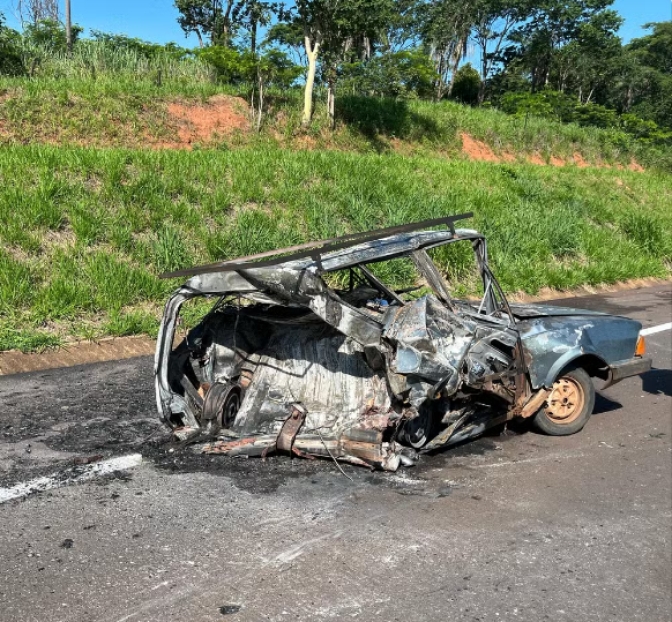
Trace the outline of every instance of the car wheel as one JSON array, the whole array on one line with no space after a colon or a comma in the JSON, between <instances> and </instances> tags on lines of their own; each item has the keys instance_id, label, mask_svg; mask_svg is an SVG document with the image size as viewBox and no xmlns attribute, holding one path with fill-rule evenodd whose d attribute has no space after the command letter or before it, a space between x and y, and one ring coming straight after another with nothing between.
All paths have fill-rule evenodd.
<instances>
[{"instance_id":1,"label":"car wheel","mask_svg":"<svg viewBox=\"0 0 672 622\"><path fill-rule=\"evenodd\" d=\"M399 438L400 442L415 449L420 449L432 439L436 431L436 426L434 414L431 408L421 408L421 413L416 417L406 421L400 431Z\"/></svg>"},{"instance_id":2,"label":"car wheel","mask_svg":"<svg viewBox=\"0 0 672 622\"><path fill-rule=\"evenodd\" d=\"M240 408L243 396L242 389L238 384L226 383L214 383L206 393L203 406L203 419L206 421L216 421L219 426L225 428L232 424Z\"/></svg>"},{"instance_id":3,"label":"car wheel","mask_svg":"<svg viewBox=\"0 0 672 622\"><path fill-rule=\"evenodd\" d=\"M545 406L534 416L533 423L538 430L550 435L569 435L580 431L585 425L593 412L595 401L595 390L591 379L583 369L576 368L565 372L554 382Z\"/></svg>"}]
</instances>

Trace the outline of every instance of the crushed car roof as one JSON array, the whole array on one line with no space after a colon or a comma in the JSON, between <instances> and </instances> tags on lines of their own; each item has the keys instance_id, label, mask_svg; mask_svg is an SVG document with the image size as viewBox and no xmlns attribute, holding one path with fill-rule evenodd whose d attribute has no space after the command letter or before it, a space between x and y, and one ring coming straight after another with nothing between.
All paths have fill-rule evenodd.
<instances>
[{"instance_id":1,"label":"crushed car roof","mask_svg":"<svg viewBox=\"0 0 672 622\"><path fill-rule=\"evenodd\" d=\"M272 266L281 267L288 270L304 270L314 267L323 271L335 270L358 264L393 258L421 248L425 248L459 239L483 239L483 236L474 230L466 229L455 229L454 225L456 221L472 217L472 212L459 215L432 219L410 224L343 236L336 238L312 242L238 258L233 260L204 265L163 274L161 278L171 278L213 273L250 270ZM446 225L449 230L433 231L419 231L428 227Z\"/></svg>"}]
</instances>

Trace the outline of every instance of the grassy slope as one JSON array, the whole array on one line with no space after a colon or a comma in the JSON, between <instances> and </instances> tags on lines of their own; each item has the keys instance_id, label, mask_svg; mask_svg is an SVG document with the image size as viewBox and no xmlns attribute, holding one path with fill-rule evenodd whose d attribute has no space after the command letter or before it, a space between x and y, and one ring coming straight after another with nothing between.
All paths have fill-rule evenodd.
<instances>
[{"instance_id":1,"label":"grassy slope","mask_svg":"<svg viewBox=\"0 0 672 622\"><path fill-rule=\"evenodd\" d=\"M0 349L30 349L66 338L153 332L162 301L177 283L158 280L160 271L353 231L472 210L477 214L472 225L489 235L492 261L505 289L533 292L546 285L561 288L648 276L669 276L672 257L672 177L663 173L493 164L432 157L346 153L337 151L295 151L266 147L186 152L78 149L41 146L3 146L0 151ZM468 279L464 254L457 254L450 276L459 285Z\"/></svg>"},{"instance_id":2,"label":"grassy slope","mask_svg":"<svg viewBox=\"0 0 672 622\"><path fill-rule=\"evenodd\" d=\"M535 118L517 118L489 109L475 109L450 102L434 103L338 97L337 104L341 121L336 132L327 131L323 104L318 102L314 125L309 136L299 132L302 93L295 91L269 97L271 108L260 136L253 132L237 133L217 141L229 147L275 145L291 148L304 147L375 152L398 151L407 154L458 156L461 150L461 133L466 132L490 146L495 153L511 153L519 157L535 155L547 161L552 156L568 159L577 151L587 162L629 165L633 159L645 165L672 169L672 155L639 143L617 132L557 123ZM0 144L25 144L39 142L62 144L135 148L177 139L177 127L169 118L166 103L175 99L198 102L220 92L233 93L229 87L219 87L204 80L172 79L159 85L145 77L100 75L97 79L74 77L35 80L0 77Z\"/></svg>"}]
</instances>

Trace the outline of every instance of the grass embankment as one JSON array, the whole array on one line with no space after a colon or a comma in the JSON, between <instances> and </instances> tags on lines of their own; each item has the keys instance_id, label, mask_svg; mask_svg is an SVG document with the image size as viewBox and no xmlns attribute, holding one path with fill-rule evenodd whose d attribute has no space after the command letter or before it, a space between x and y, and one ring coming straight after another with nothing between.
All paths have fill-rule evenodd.
<instances>
[{"instance_id":1,"label":"grass embankment","mask_svg":"<svg viewBox=\"0 0 672 622\"><path fill-rule=\"evenodd\" d=\"M347 150L368 153L398 152L406 154L477 159L530 160L536 163L573 163L632 167L633 161L645 166L672 170L672 154L618 131L588 128L532 117L514 117L492 109L477 109L449 102L402 101L341 96L337 100L338 125L334 132L327 129L323 103L317 102L314 122L308 134L299 130L303 96L299 89L268 95L269 108L260 133L237 121L229 128L225 123L214 131L185 141L180 131L191 122L187 111L186 118L177 118L170 111L170 103L203 107L214 94L243 95L226 86L217 86L206 72L190 79L187 73L165 72L153 69L134 79L132 74L67 74L46 78L0 78L0 144L30 144L44 142L52 144L139 148L150 147L238 147ZM233 112L246 116L244 100L242 106L220 101L214 106L234 106ZM464 133L479 141L473 154L463 142Z\"/></svg>"},{"instance_id":2,"label":"grass embankment","mask_svg":"<svg viewBox=\"0 0 672 622\"><path fill-rule=\"evenodd\" d=\"M661 173L498 164L434 158L270 149L241 149L234 151L137 151L5 146L0 152L0 349L33 349L68 339L155 332L164 297L178 284L157 279L162 271L350 232L473 210L477 216L469 225L488 234L492 262L505 290L534 292L545 286L564 288L650 276L669 277L672 258L672 177ZM464 253L457 253L452 266L443 265L457 290L463 292L470 268Z\"/></svg>"}]
</instances>

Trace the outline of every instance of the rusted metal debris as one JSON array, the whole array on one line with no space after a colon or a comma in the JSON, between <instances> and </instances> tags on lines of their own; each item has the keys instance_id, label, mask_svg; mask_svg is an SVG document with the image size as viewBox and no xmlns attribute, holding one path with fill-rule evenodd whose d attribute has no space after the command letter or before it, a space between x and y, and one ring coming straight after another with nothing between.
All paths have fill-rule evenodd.
<instances>
[{"instance_id":1,"label":"rusted metal debris","mask_svg":"<svg viewBox=\"0 0 672 622\"><path fill-rule=\"evenodd\" d=\"M163 419L183 442L203 436L219 438L202 446L205 453L264 457L273 453L305 457L321 457L388 470L415 463L421 453L458 443L515 417L538 419L562 375L575 366L611 382L644 370L646 362L633 356L641 324L628 319L589 312L531 305L509 305L488 264L486 239L475 231L453 227L463 215L317 242L179 272L193 276L167 302L159 336L155 366L158 408ZM476 303L455 299L431 257L432 249L456 242L473 248L483 294ZM172 348L180 309L185 302L199 296L216 297L216 305L176 348ZM386 261L406 259L426 292L396 291L384 278ZM571 415L583 425L587 416L582 410ZM572 380L578 391L586 389L580 378ZM562 403L554 412L568 411L573 404ZM418 230L435 224L446 227L440 230Z\"/></svg>"}]
</instances>

